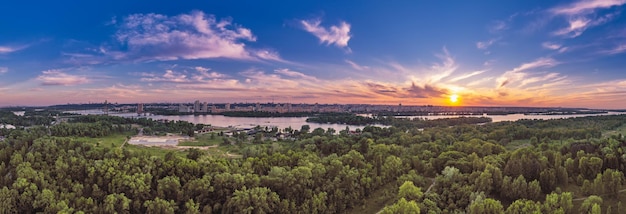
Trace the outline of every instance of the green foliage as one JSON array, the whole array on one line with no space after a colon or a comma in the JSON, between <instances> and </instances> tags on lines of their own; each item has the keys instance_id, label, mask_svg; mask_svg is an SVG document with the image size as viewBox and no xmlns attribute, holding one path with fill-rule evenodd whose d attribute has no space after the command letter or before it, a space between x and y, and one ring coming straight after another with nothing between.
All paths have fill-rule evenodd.
<instances>
[{"instance_id":1,"label":"green foliage","mask_svg":"<svg viewBox=\"0 0 626 214\"><path fill-rule=\"evenodd\" d=\"M586 199L584 201L580 207L579 212L582 213L599 213L600 209L600 205L602 205L603 201L603 199L599 196L594 195L590 196Z\"/></svg>"},{"instance_id":2,"label":"green foliage","mask_svg":"<svg viewBox=\"0 0 626 214\"><path fill-rule=\"evenodd\" d=\"M418 201L422 199L423 195L423 194L420 188L415 186L414 185L412 181L405 181L399 188L398 197L408 199L406 200L414 201Z\"/></svg>"},{"instance_id":3,"label":"green foliage","mask_svg":"<svg viewBox=\"0 0 626 214\"><path fill-rule=\"evenodd\" d=\"M271 213L274 211L278 211L280 206L283 205L278 195L274 192L267 188L262 188L258 187L250 189L245 187L241 190L236 190L233 196L227 202L224 207L224 212L229 213Z\"/></svg>"},{"instance_id":4,"label":"green foliage","mask_svg":"<svg viewBox=\"0 0 626 214\"><path fill-rule=\"evenodd\" d=\"M402 198L398 201L398 202L390 206L385 207L382 211L381 213L384 214L394 214L398 213L409 214L418 214L420 213L420 209L415 201L407 201L406 199Z\"/></svg>"},{"instance_id":5,"label":"green foliage","mask_svg":"<svg viewBox=\"0 0 626 214\"><path fill-rule=\"evenodd\" d=\"M515 201L506 209L505 213L508 214L541 214L541 205L538 203L534 201L525 199L519 199ZM546 212L549 213L554 213L557 211L549 211L551 212Z\"/></svg>"},{"instance_id":6,"label":"green foliage","mask_svg":"<svg viewBox=\"0 0 626 214\"><path fill-rule=\"evenodd\" d=\"M572 213L573 206L572 197L572 193L568 192L563 192L565 193L556 194L558 193L553 193L546 195L546 197L542 210L546 213Z\"/></svg>"},{"instance_id":7,"label":"green foliage","mask_svg":"<svg viewBox=\"0 0 626 214\"><path fill-rule=\"evenodd\" d=\"M504 209L500 201L489 198L483 199L485 198L479 198L472 201L472 202L468 208L468 213L473 214L500 214L504 212Z\"/></svg>"},{"instance_id":8,"label":"green foliage","mask_svg":"<svg viewBox=\"0 0 626 214\"><path fill-rule=\"evenodd\" d=\"M621 210L620 203L615 204L623 187L626 162L626 140L619 136L596 139L597 133L624 125L626 116L612 116L561 120L490 123L478 126L465 124L468 120L457 120L461 125L441 121L431 122L443 124L423 129L416 125L424 121L400 121L401 125L388 128L366 127L354 134L344 130L333 136L334 130L302 128L294 141L266 143L262 137L254 144L239 140L242 135L231 138L207 135L198 136L198 142L213 145L221 144L225 139L234 142L219 146L244 153L244 158L227 158L199 150L173 151L122 144L134 132L137 125L144 126L144 133L187 132L203 127L196 124L98 116L77 117L74 121L46 128L41 126L23 130L0 130L3 140L0 145L0 212L5 213L288 213L354 213L358 211L396 213L539 213L597 212L601 206ZM506 150L507 142L535 137L539 146ZM581 196L581 190L608 198L603 204L598 196L588 197L575 211L573 196ZM506 208L495 198L511 204ZM370 204L371 198L379 201Z\"/></svg>"}]
</instances>

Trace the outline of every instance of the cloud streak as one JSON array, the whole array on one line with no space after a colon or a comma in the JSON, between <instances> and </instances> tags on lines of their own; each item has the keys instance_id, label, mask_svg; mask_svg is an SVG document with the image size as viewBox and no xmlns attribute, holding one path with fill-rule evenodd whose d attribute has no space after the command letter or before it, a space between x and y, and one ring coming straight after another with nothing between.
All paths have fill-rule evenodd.
<instances>
[{"instance_id":1,"label":"cloud streak","mask_svg":"<svg viewBox=\"0 0 626 214\"><path fill-rule=\"evenodd\" d=\"M42 71L41 75L39 75L36 79L41 82L42 85L47 86L68 86L84 84L91 82L91 80L84 76L80 76L76 75L68 74L60 70L48 70L46 71Z\"/></svg>"},{"instance_id":2,"label":"cloud streak","mask_svg":"<svg viewBox=\"0 0 626 214\"><path fill-rule=\"evenodd\" d=\"M0 54L8 54L14 52L19 51L28 47L28 45L24 45L26 46L0 46Z\"/></svg>"},{"instance_id":3,"label":"cloud streak","mask_svg":"<svg viewBox=\"0 0 626 214\"><path fill-rule=\"evenodd\" d=\"M610 49L606 50L600 51L601 54L611 55L620 54L626 52L626 43L622 44L620 44Z\"/></svg>"},{"instance_id":4,"label":"cloud streak","mask_svg":"<svg viewBox=\"0 0 626 214\"><path fill-rule=\"evenodd\" d=\"M614 19L620 12L613 12L601 16L595 15L601 10L605 10L616 6L620 6L626 4L626 0L581 0L561 7L556 7L549 10L550 13L557 16L562 16L566 17L569 26L565 27L553 32L553 35L574 38L580 36L589 28L604 24Z\"/></svg>"},{"instance_id":5,"label":"cloud streak","mask_svg":"<svg viewBox=\"0 0 626 214\"><path fill-rule=\"evenodd\" d=\"M469 73L453 78L448 81L450 82L455 82L472 77L478 75L479 75L487 71L488 70L479 70L481 71L476 71Z\"/></svg>"},{"instance_id":6,"label":"cloud streak","mask_svg":"<svg viewBox=\"0 0 626 214\"><path fill-rule=\"evenodd\" d=\"M531 70L539 68L553 67L559 64L559 62L551 58L540 58L532 62L525 63L511 70L506 72L501 76L497 80L498 84L498 88L501 88L509 84L523 80L529 74L523 71Z\"/></svg>"},{"instance_id":7,"label":"cloud streak","mask_svg":"<svg viewBox=\"0 0 626 214\"><path fill-rule=\"evenodd\" d=\"M367 66L363 66L356 63L350 60L346 60L344 61L350 65L350 66L356 70L363 71L368 70L371 68Z\"/></svg>"},{"instance_id":8,"label":"cloud streak","mask_svg":"<svg viewBox=\"0 0 626 214\"><path fill-rule=\"evenodd\" d=\"M0 67L0 74L3 74L8 72L9 71L8 67Z\"/></svg>"},{"instance_id":9,"label":"cloud streak","mask_svg":"<svg viewBox=\"0 0 626 214\"><path fill-rule=\"evenodd\" d=\"M564 6L551 9L550 11L555 14L564 15L577 15L593 13L596 9L603 9L621 5L626 4L626 0L581 0L565 6Z\"/></svg>"},{"instance_id":10,"label":"cloud streak","mask_svg":"<svg viewBox=\"0 0 626 214\"><path fill-rule=\"evenodd\" d=\"M300 22L304 30L312 34L318 38L322 44L333 45L342 48L348 47L348 43L352 35L350 34L351 26L349 23L342 21L337 25L333 25L328 28L321 26L321 19L315 19L313 20L301 20Z\"/></svg>"},{"instance_id":11,"label":"cloud streak","mask_svg":"<svg viewBox=\"0 0 626 214\"><path fill-rule=\"evenodd\" d=\"M484 41L480 41L476 43L476 46L478 49L485 50L495 43L496 41L497 43L498 39L489 39L491 40Z\"/></svg>"}]
</instances>

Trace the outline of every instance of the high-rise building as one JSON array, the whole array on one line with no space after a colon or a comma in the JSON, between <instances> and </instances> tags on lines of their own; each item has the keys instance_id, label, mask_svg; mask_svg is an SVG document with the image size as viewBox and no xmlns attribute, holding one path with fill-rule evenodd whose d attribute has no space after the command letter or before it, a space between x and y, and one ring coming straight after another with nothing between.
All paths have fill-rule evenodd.
<instances>
[{"instance_id":1,"label":"high-rise building","mask_svg":"<svg viewBox=\"0 0 626 214\"><path fill-rule=\"evenodd\" d=\"M201 105L199 100L196 100L194 103L194 112L201 112L200 107L201 109Z\"/></svg>"},{"instance_id":2,"label":"high-rise building","mask_svg":"<svg viewBox=\"0 0 626 214\"><path fill-rule=\"evenodd\" d=\"M104 105L103 111L105 115L108 115L109 112L108 101L109 100L105 100Z\"/></svg>"},{"instance_id":3,"label":"high-rise building","mask_svg":"<svg viewBox=\"0 0 626 214\"><path fill-rule=\"evenodd\" d=\"M225 111L229 111L230 109L230 103L226 103L225 106Z\"/></svg>"},{"instance_id":4,"label":"high-rise building","mask_svg":"<svg viewBox=\"0 0 626 214\"><path fill-rule=\"evenodd\" d=\"M207 102L203 102L201 112L208 112L209 111L208 108L208 103Z\"/></svg>"},{"instance_id":5,"label":"high-rise building","mask_svg":"<svg viewBox=\"0 0 626 214\"><path fill-rule=\"evenodd\" d=\"M138 103L137 109L137 113L140 114L142 114L144 111L144 104L142 103Z\"/></svg>"}]
</instances>

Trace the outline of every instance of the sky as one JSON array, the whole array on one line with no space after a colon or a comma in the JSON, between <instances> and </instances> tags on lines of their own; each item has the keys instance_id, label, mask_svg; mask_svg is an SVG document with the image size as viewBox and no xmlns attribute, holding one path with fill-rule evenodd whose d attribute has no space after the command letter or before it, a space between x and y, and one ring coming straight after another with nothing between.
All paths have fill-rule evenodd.
<instances>
[{"instance_id":1,"label":"sky","mask_svg":"<svg viewBox=\"0 0 626 214\"><path fill-rule=\"evenodd\" d=\"M5 1L0 9L0 106L66 104L110 101L121 103L190 102L197 100L210 103L245 102L434 105L568 107L626 109L626 0L546 1L408 1L213 1L205 0L171 1L116 0L104 1L61 1Z\"/></svg>"}]
</instances>

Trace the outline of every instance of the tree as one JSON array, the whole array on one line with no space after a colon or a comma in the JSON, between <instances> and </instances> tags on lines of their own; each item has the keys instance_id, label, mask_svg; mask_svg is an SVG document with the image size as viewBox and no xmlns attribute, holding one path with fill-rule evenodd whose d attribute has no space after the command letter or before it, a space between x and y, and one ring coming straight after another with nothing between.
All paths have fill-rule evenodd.
<instances>
[{"instance_id":1,"label":"tree","mask_svg":"<svg viewBox=\"0 0 626 214\"><path fill-rule=\"evenodd\" d=\"M601 158L595 157L589 157L591 158L585 157L581 157L579 161L579 169L580 171L586 179L593 179L600 171L602 169L603 161Z\"/></svg>"},{"instance_id":2,"label":"tree","mask_svg":"<svg viewBox=\"0 0 626 214\"><path fill-rule=\"evenodd\" d=\"M263 143L263 134L261 132L257 132L254 136L253 143L255 144L259 144Z\"/></svg>"},{"instance_id":3,"label":"tree","mask_svg":"<svg viewBox=\"0 0 626 214\"><path fill-rule=\"evenodd\" d=\"M473 214L500 214L504 212L504 209L500 201L494 199L488 198L484 199L482 198L478 198L472 202L468 208L468 213Z\"/></svg>"},{"instance_id":4,"label":"tree","mask_svg":"<svg viewBox=\"0 0 626 214\"><path fill-rule=\"evenodd\" d=\"M594 195L590 196L586 199L583 202L579 210L581 214L582 213L592 213L594 212L593 208L594 206L598 206L599 207L603 202L602 198L599 196ZM599 211L600 210L596 210L595 212Z\"/></svg>"},{"instance_id":5,"label":"tree","mask_svg":"<svg viewBox=\"0 0 626 214\"><path fill-rule=\"evenodd\" d=\"M415 201L407 201L404 197L399 200L395 204L388 206L387 206L380 212L383 214L394 214L398 213L409 214L418 214L420 213L420 209Z\"/></svg>"},{"instance_id":6,"label":"tree","mask_svg":"<svg viewBox=\"0 0 626 214\"><path fill-rule=\"evenodd\" d=\"M281 205L281 202L279 196L268 188L264 187L257 187L249 189L245 187L240 190L236 190L233 196L228 200L224 206L224 213L271 213L276 210L278 210Z\"/></svg>"},{"instance_id":7,"label":"tree","mask_svg":"<svg viewBox=\"0 0 626 214\"><path fill-rule=\"evenodd\" d=\"M160 198L167 200L180 201L181 197L180 189L181 190L181 186L179 178L176 176L167 176L157 181L157 196Z\"/></svg>"},{"instance_id":8,"label":"tree","mask_svg":"<svg viewBox=\"0 0 626 214\"><path fill-rule=\"evenodd\" d=\"M572 193L570 192L565 192L561 193L553 193L546 195L546 198L542 209L544 213L555 213L559 212L566 213L572 213L573 206L573 202Z\"/></svg>"},{"instance_id":9,"label":"tree","mask_svg":"<svg viewBox=\"0 0 626 214\"><path fill-rule=\"evenodd\" d=\"M493 189L494 184L493 180L493 176L491 172L489 170L485 169L482 173L480 173L479 177L475 179L474 183L477 192L485 192L486 194L490 194Z\"/></svg>"},{"instance_id":10,"label":"tree","mask_svg":"<svg viewBox=\"0 0 626 214\"><path fill-rule=\"evenodd\" d=\"M151 214L164 214L175 213L175 212L177 208L176 203L172 200L169 201L161 199L157 197L153 200L148 200L143 203L144 207L146 207L146 213Z\"/></svg>"},{"instance_id":11,"label":"tree","mask_svg":"<svg viewBox=\"0 0 626 214\"><path fill-rule=\"evenodd\" d=\"M106 196L105 201L104 199L105 211L107 213L127 213L129 212L130 204L131 200L129 199L122 193L120 194L114 193Z\"/></svg>"},{"instance_id":12,"label":"tree","mask_svg":"<svg viewBox=\"0 0 626 214\"><path fill-rule=\"evenodd\" d=\"M413 201L420 201L423 196L423 194L420 188L415 186L412 181L405 181L399 188L398 197L408 199L406 200Z\"/></svg>"},{"instance_id":13,"label":"tree","mask_svg":"<svg viewBox=\"0 0 626 214\"><path fill-rule=\"evenodd\" d=\"M199 203L195 203L193 199L191 199L186 202L185 203L185 214L199 214L200 212L200 205Z\"/></svg>"},{"instance_id":14,"label":"tree","mask_svg":"<svg viewBox=\"0 0 626 214\"><path fill-rule=\"evenodd\" d=\"M310 126L308 125L302 125L300 131L302 134L307 134L310 130Z\"/></svg>"},{"instance_id":15,"label":"tree","mask_svg":"<svg viewBox=\"0 0 626 214\"><path fill-rule=\"evenodd\" d=\"M198 160L203 154L204 156L204 152L196 148L192 148L187 150L188 151L187 158L191 159L192 160Z\"/></svg>"},{"instance_id":16,"label":"tree","mask_svg":"<svg viewBox=\"0 0 626 214\"><path fill-rule=\"evenodd\" d=\"M1 189L0 190L0 213L11 213L15 211L17 207L16 206L16 200L18 196L16 195L18 194L15 190L11 190L5 186Z\"/></svg>"},{"instance_id":17,"label":"tree","mask_svg":"<svg viewBox=\"0 0 626 214\"><path fill-rule=\"evenodd\" d=\"M588 213L593 214L601 214L602 212L601 213L601 208L599 204L593 204L591 211Z\"/></svg>"},{"instance_id":18,"label":"tree","mask_svg":"<svg viewBox=\"0 0 626 214\"><path fill-rule=\"evenodd\" d=\"M531 200L523 199L519 199L515 201L506 209L505 213L508 214L541 214L541 206L536 202Z\"/></svg>"}]
</instances>

